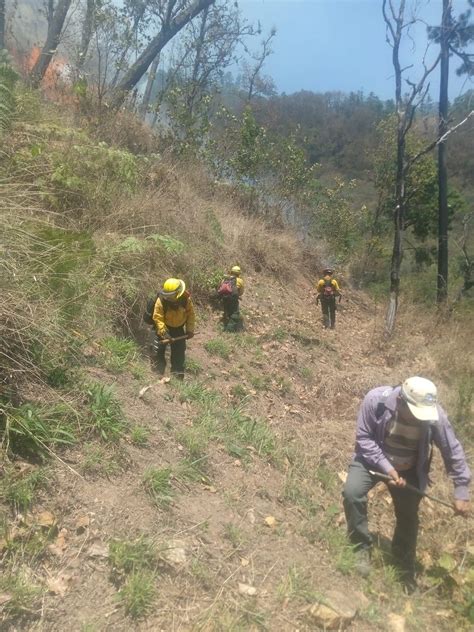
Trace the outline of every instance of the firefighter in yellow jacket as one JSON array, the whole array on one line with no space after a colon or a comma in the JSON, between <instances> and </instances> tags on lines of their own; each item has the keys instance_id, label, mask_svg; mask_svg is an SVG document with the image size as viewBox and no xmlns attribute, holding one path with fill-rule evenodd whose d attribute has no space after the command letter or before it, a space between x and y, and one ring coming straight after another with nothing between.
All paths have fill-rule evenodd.
<instances>
[{"instance_id":1,"label":"firefighter in yellow jacket","mask_svg":"<svg viewBox=\"0 0 474 632\"><path fill-rule=\"evenodd\" d=\"M180 379L184 379L184 371L186 340L185 336L189 339L194 336L195 320L195 314L192 299L182 279L170 278L165 281L155 303L153 314L153 320L156 332L153 346L156 353L156 368L160 374L164 374L166 366L166 349L168 345L171 350L171 374ZM180 339L173 342L176 337ZM165 339L171 342L165 343Z\"/></svg>"},{"instance_id":2,"label":"firefighter in yellow jacket","mask_svg":"<svg viewBox=\"0 0 474 632\"><path fill-rule=\"evenodd\" d=\"M320 279L317 285L317 295L316 302L321 302L321 306L322 310L324 327L334 329L336 321L336 297L341 297L342 295L340 288L337 281L333 276L334 272L333 268L324 268L323 273L324 277Z\"/></svg>"},{"instance_id":3,"label":"firefighter in yellow jacket","mask_svg":"<svg viewBox=\"0 0 474 632\"><path fill-rule=\"evenodd\" d=\"M229 273L224 277L217 291L218 296L222 299L223 311L223 317L224 331L233 332L239 331L242 327L242 320L239 307L239 302L244 292L244 282L241 276L241 268L237 265L233 265Z\"/></svg>"}]
</instances>

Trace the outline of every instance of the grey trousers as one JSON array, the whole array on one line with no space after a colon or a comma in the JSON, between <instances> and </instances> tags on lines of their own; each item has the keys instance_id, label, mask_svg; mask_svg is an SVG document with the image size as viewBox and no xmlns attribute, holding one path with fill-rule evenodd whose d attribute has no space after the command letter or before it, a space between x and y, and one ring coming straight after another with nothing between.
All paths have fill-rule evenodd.
<instances>
[{"instance_id":1,"label":"grey trousers","mask_svg":"<svg viewBox=\"0 0 474 632\"><path fill-rule=\"evenodd\" d=\"M347 478L343 492L343 501L350 541L359 548L369 548L372 544L372 537L368 531L367 508L367 494L379 480L370 474L364 462L355 459L350 465ZM396 560L404 570L413 572L415 563L417 538L419 525L418 512L420 496L408 490L387 486L392 497L396 520L396 524L392 541L392 552ZM408 483L418 487L418 478L415 470L412 469L401 473Z\"/></svg>"}]
</instances>

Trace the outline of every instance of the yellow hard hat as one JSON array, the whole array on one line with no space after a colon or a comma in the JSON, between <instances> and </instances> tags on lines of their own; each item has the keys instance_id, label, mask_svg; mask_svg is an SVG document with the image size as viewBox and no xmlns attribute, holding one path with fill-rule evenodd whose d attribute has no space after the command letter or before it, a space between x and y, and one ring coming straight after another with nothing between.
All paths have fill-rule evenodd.
<instances>
[{"instance_id":1,"label":"yellow hard hat","mask_svg":"<svg viewBox=\"0 0 474 632\"><path fill-rule=\"evenodd\" d=\"M178 299L184 294L186 287L184 281L176 278L169 278L164 282L163 287L161 294L165 299Z\"/></svg>"},{"instance_id":2,"label":"yellow hard hat","mask_svg":"<svg viewBox=\"0 0 474 632\"><path fill-rule=\"evenodd\" d=\"M236 265L234 265L231 269L231 273L235 275L240 275L241 271L241 270L240 266Z\"/></svg>"}]
</instances>

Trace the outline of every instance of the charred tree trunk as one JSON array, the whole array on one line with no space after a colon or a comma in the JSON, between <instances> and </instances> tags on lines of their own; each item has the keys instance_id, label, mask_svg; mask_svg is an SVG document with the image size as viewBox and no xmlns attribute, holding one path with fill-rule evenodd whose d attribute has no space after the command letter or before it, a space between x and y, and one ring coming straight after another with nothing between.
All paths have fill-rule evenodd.
<instances>
[{"instance_id":1,"label":"charred tree trunk","mask_svg":"<svg viewBox=\"0 0 474 632\"><path fill-rule=\"evenodd\" d=\"M33 87L37 87L43 78L56 51L59 44L67 13L70 7L72 0L59 0L49 23L48 31L46 41L40 54L30 73L30 81Z\"/></svg>"},{"instance_id":2,"label":"charred tree trunk","mask_svg":"<svg viewBox=\"0 0 474 632\"><path fill-rule=\"evenodd\" d=\"M174 17L170 22L165 24L161 30L150 42L146 48L117 85L114 94L113 105L118 108L123 102L126 94L136 86L151 64L167 43L195 17L204 9L214 3L216 0L195 0L188 8L183 10Z\"/></svg>"},{"instance_id":3,"label":"charred tree trunk","mask_svg":"<svg viewBox=\"0 0 474 632\"><path fill-rule=\"evenodd\" d=\"M448 283L448 226L449 222L448 203L448 181L446 159L446 146L447 140L442 140L438 145L438 253L437 296L438 304L447 301ZM443 10L440 37L440 83L439 114L438 135L442 139L448 130L448 109L449 47L451 24L451 0L443 0Z\"/></svg>"}]
</instances>

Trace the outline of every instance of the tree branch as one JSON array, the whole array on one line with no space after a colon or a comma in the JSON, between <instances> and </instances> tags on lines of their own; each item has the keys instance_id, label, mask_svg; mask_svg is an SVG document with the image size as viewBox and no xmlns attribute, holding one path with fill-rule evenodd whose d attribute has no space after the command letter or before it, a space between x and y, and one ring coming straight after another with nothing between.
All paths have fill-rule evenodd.
<instances>
[{"instance_id":1,"label":"tree branch","mask_svg":"<svg viewBox=\"0 0 474 632\"><path fill-rule=\"evenodd\" d=\"M472 111L461 121L456 125L448 130L440 137L431 143L417 154L407 163L406 167L407 171L416 162L422 157L433 150L440 144L446 141L446 140L451 134L455 132L463 125L472 117L474 116L474 110L470 110Z\"/></svg>"}]
</instances>

